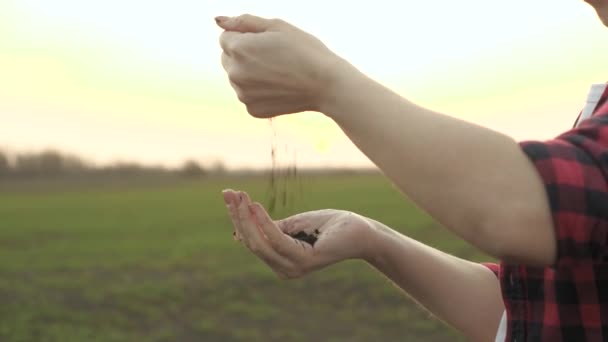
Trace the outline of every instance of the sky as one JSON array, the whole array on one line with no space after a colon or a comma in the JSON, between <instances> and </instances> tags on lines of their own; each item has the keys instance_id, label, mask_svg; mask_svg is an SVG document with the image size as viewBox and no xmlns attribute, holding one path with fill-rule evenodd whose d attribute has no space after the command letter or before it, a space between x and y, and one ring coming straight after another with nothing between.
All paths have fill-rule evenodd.
<instances>
[{"instance_id":1,"label":"sky","mask_svg":"<svg viewBox=\"0 0 608 342\"><path fill-rule=\"evenodd\" d=\"M273 138L278 146L279 160L303 167L347 167L372 166L368 159L360 153L331 120L318 113L303 113L268 121L250 117L231 89L220 63L219 29L214 22L214 16L246 13L281 18L319 37L326 45L374 79L411 100L441 112L500 131L519 140L548 139L571 127L585 100L590 84L608 81L608 29L602 26L591 7L580 0L515 0L504 2L481 0L396 1L392 0L359 1L199 0L146 1L124 0L87 1L67 0L1 0L0 5L0 149L16 152L31 152L53 149L75 154L97 164L132 160L149 165L179 166L186 158L209 164L221 161L229 168L257 168L271 165L270 148Z\"/></svg>"}]
</instances>

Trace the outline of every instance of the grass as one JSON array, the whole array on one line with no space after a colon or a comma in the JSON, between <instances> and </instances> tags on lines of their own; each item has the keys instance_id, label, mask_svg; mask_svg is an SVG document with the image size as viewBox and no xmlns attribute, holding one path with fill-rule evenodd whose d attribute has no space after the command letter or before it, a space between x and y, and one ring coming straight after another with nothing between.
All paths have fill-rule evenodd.
<instances>
[{"instance_id":1,"label":"grass","mask_svg":"<svg viewBox=\"0 0 608 342\"><path fill-rule=\"evenodd\" d=\"M350 261L335 265L299 280L281 281L264 265L232 240L232 230L219 192L225 187L246 190L256 199L267 199L267 180L262 178L243 178L176 182L154 185L104 184L47 186L0 188L0 341L309 341L313 340L334 341L462 341L457 333L433 319L382 276L362 262ZM468 259L482 260L483 255L436 226L433 221L410 204L382 177L371 175L307 177L293 209L282 208L275 216L322 208L348 209L379 220L419 240Z\"/></svg>"}]
</instances>

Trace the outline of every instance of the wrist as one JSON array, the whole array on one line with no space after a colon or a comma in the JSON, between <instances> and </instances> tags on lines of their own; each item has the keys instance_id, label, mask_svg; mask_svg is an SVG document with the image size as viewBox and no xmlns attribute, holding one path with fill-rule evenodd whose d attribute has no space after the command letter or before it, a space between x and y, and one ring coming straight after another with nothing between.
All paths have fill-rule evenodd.
<instances>
[{"instance_id":1,"label":"wrist","mask_svg":"<svg viewBox=\"0 0 608 342\"><path fill-rule=\"evenodd\" d=\"M335 120L335 114L340 112L335 109L339 106L343 96L348 93L347 89L355 82L358 75L361 75L359 71L347 61L336 55L334 55L324 66L322 69L321 85L317 88L319 89L317 105L317 111L322 113Z\"/></svg>"},{"instance_id":2,"label":"wrist","mask_svg":"<svg viewBox=\"0 0 608 342\"><path fill-rule=\"evenodd\" d=\"M373 265L384 258L385 245L386 235L385 230L388 228L379 222L369 218L365 218L367 223L367 227L361 237L362 244L361 253L361 259Z\"/></svg>"}]
</instances>

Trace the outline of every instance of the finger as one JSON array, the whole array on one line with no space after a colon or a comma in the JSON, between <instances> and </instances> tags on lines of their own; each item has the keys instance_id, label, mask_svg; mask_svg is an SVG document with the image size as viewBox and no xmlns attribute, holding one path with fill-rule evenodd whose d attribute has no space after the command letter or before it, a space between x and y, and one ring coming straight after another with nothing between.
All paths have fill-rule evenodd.
<instances>
[{"instance_id":1,"label":"finger","mask_svg":"<svg viewBox=\"0 0 608 342\"><path fill-rule=\"evenodd\" d=\"M241 227L241 223L234 205L231 204L227 206L229 213L229 215L233 223L234 230L233 235L236 241L244 242L243 239L241 231L242 231Z\"/></svg>"},{"instance_id":2,"label":"finger","mask_svg":"<svg viewBox=\"0 0 608 342\"><path fill-rule=\"evenodd\" d=\"M276 225L280 231L286 234L289 234L291 221L291 218L287 218L283 219L274 221Z\"/></svg>"},{"instance_id":3,"label":"finger","mask_svg":"<svg viewBox=\"0 0 608 342\"><path fill-rule=\"evenodd\" d=\"M309 234L317 230L326 225L328 221L335 217L336 217L336 211L332 209L321 209L323 210L318 210L301 213L290 217L287 219L288 221L284 230L287 234L291 234L303 231Z\"/></svg>"},{"instance_id":4,"label":"finger","mask_svg":"<svg viewBox=\"0 0 608 342\"><path fill-rule=\"evenodd\" d=\"M227 72L229 72L231 63L230 56L225 52L223 52L221 56L221 62L223 69Z\"/></svg>"},{"instance_id":5,"label":"finger","mask_svg":"<svg viewBox=\"0 0 608 342\"><path fill-rule=\"evenodd\" d=\"M222 49L228 56L232 56L238 43L239 39L241 39L242 34L237 32L228 31L224 31L220 36L219 42Z\"/></svg>"},{"instance_id":6,"label":"finger","mask_svg":"<svg viewBox=\"0 0 608 342\"><path fill-rule=\"evenodd\" d=\"M304 256L302 253L302 248L297 246L294 239L289 237L282 232L268 215L265 209L258 203L254 203L251 207L256 216L259 225L267 238L270 245L277 253L286 257L291 260L296 261L302 260ZM309 246L304 248L310 248Z\"/></svg>"},{"instance_id":7,"label":"finger","mask_svg":"<svg viewBox=\"0 0 608 342\"><path fill-rule=\"evenodd\" d=\"M234 235L236 240L241 241L242 237L239 220L235 210L236 200L236 193L232 190L227 189L223 191L224 200L229 213L230 218L233 223L234 231Z\"/></svg>"},{"instance_id":8,"label":"finger","mask_svg":"<svg viewBox=\"0 0 608 342\"><path fill-rule=\"evenodd\" d=\"M249 98L242 89L241 87L231 80L230 79L230 84L235 92L240 102L245 104L246 103L249 101Z\"/></svg>"},{"instance_id":9,"label":"finger","mask_svg":"<svg viewBox=\"0 0 608 342\"><path fill-rule=\"evenodd\" d=\"M236 17L217 17L215 18L217 25L226 30L229 31L245 32L258 33L266 31L278 24L278 20L268 19L248 14L244 14Z\"/></svg>"},{"instance_id":10,"label":"finger","mask_svg":"<svg viewBox=\"0 0 608 342\"><path fill-rule=\"evenodd\" d=\"M235 191L230 189L226 189L222 191L223 198L226 205L235 204L237 204L237 200Z\"/></svg>"},{"instance_id":11,"label":"finger","mask_svg":"<svg viewBox=\"0 0 608 342\"><path fill-rule=\"evenodd\" d=\"M235 89L247 89L247 96L252 104L259 103L268 103L279 99L283 102L297 102L301 94L294 94L294 92L286 89L271 89L264 83L248 77L247 69L241 64L238 70L232 60L227 60L225 70L232 75L231 84ZM230 71L235 72L231 74Z\"/></svg>"},{"instance_id":12,"label":"finger","mask_svg":"<svg viewBox=\"0 0 608 342\"><path fill-rule=\"evenodd\" d=\"M251 199L247 193L245 192L242 193L244 203L249 211L249 214L252 214L252 220L254 223L257 223L257 221L255 217L255 213L252 213L251 208L252 203ZM262 237L266 238L266 237L263 230L256 224L255 225L255 227L262 236Z\"/></svg>"},{"instance_id":13,"label":"finger","mask_svg":"<svg viewBox=\"0 0 608 342\"><path fill-rule=\"evenodd\" d=\"M237 214L239 217L239 221L243 220L243 216L241 212L241 206L242 206L246 209L244 214L252 214L249 210L250 199L249 195L245 192L240 191L235 195L238 197L239 205L237 208ZM243 233L248 237L252 237L247 239L250 241L257 242L257 235L259 234L251 234L249 230L248 230ZM257 227L253 227L261 233L261 229L260 231ZM250 218L252 217L247 217Z\"/></svg>"},{"instance_id":14,"label":"finger","mask_svg":"<svg viewBox=\"0 0 608 342\"><path fill-rule=\"evenodd\" d=\"M281 230L285 233L289 235L292 235L296 233L301 231L305 231L305 227L301 222L301 218L294 218L289 221L290 222L285 222Z\"/></svg>"},{"instance_id":15,"label":"finger","mask_svg":"<svg viewBox=\"0 0 608 342\"><path fill-rule=\"evenodd\" d=\"M240 192L240 195L242 196L242 200L247 206L252 203L250 197L247 192Z\"/></svg>"},{"instance_id":16,"label":"finger","mask_svg":"<svg viewBox=\"0 0 608 342\"><path fill-rule=\"evenodd\" d=\"M231 208L231 212L235 219L238 223L238 233L240 236L241 242L242 240L249 249L250 247L251 239L246 239L246 232L244 232L242 218L240 214L240 206L243 204L247 205L249 200L247 193L240 191L232 191L233 200L233 204Z\"/></svg>"},{"instance_id":17,"label":"finger","mask_svg":"<svg viewBox=\"0 0 608 342\"><path fill-rule=\"evenodd\" d=\"M272 220L264 206L260 205L262 210L267 213L266 215L270 221L274 222L278 229L285 234L290 235L301 230L304 228L301 223L301 217L303 213L298 214L287 217L282 219L276 220ZM255 203L258 204L260 203Z\"/></svg>"},{"instance_id":18,"label":"finger","mask_svg":"<svg viewBox=\"0 0 608 342\"><path fill-rule=\"evenodd\" d=\"M248 241L247 245L252 252L263 260L275 270L287 271L292 268L293 264L286 259L271 248L266 239L262 235L255 221L252 216L248 203L248 195L246 198L244 193L239 193L239 196L243 197L238 209L238 213L244 239Z\"/></svg>"},{"instance_id":19,"label":"finger","mask_svg":"<svg viewBox=\"0 0 608 342\"><path fill-rule=\"evenodd\" d=\"M250 103L246 104L247 109L248 113L255 117L260 118L265 118L277 116L287 114L297 113L312 110L318 110L303 104L296 106L291 102L286 101L283 99L278 99L273 101L265 101L257 103Z\"/></svg>"},{"instance_id":20,"label":"finger","mask_svg":"<svg viewBox=\"0 0 608 342\"><path fill-rule=\"evenodd\" d=\"M261 255L257 253L254 253L272 269L280 278L285 279L292 277L294 275L293 268L293 264L286 260L281 260L277 254L277 260L273 260L265 255ZM240 192L230 191L228 195L232 197L233 202L228 205L231 213L231 217L237 228L237 231L242 231L241 224L241 220L238 214L238 206L241 201L240 196L241 198ZM248 249L253 251L250 245L249 241L243 238L241 233L238 238Z\"/></svg>"}]
</instances>

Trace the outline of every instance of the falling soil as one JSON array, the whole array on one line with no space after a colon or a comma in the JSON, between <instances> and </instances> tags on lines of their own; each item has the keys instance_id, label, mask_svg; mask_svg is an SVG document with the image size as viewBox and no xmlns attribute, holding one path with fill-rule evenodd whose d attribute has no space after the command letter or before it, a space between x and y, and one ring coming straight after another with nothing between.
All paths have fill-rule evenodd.
<instances>
[{"instance_id":1,"label":"falling soil","mask_svg":"<svg viewBox=\"0 0 608 342\"><path fill-rule=\"evenodd\" d=\"M293 158L291 159L290 164L282 165L279 163L279 159L288 158L289 150L287 145L284 146L284 151L285 157L279 156L280 152L278 146L276 129L271 118L269 121L272 132L271 149L271 158L272 166L269 175L269 180L268 199L266 207L268 212L272 215L280 210L292 211L294 207L295 197L297 191L301 193L302 187L301 181L298 172L296 161L296 152L293 150Z\"/></svg>"}]
</instances>

